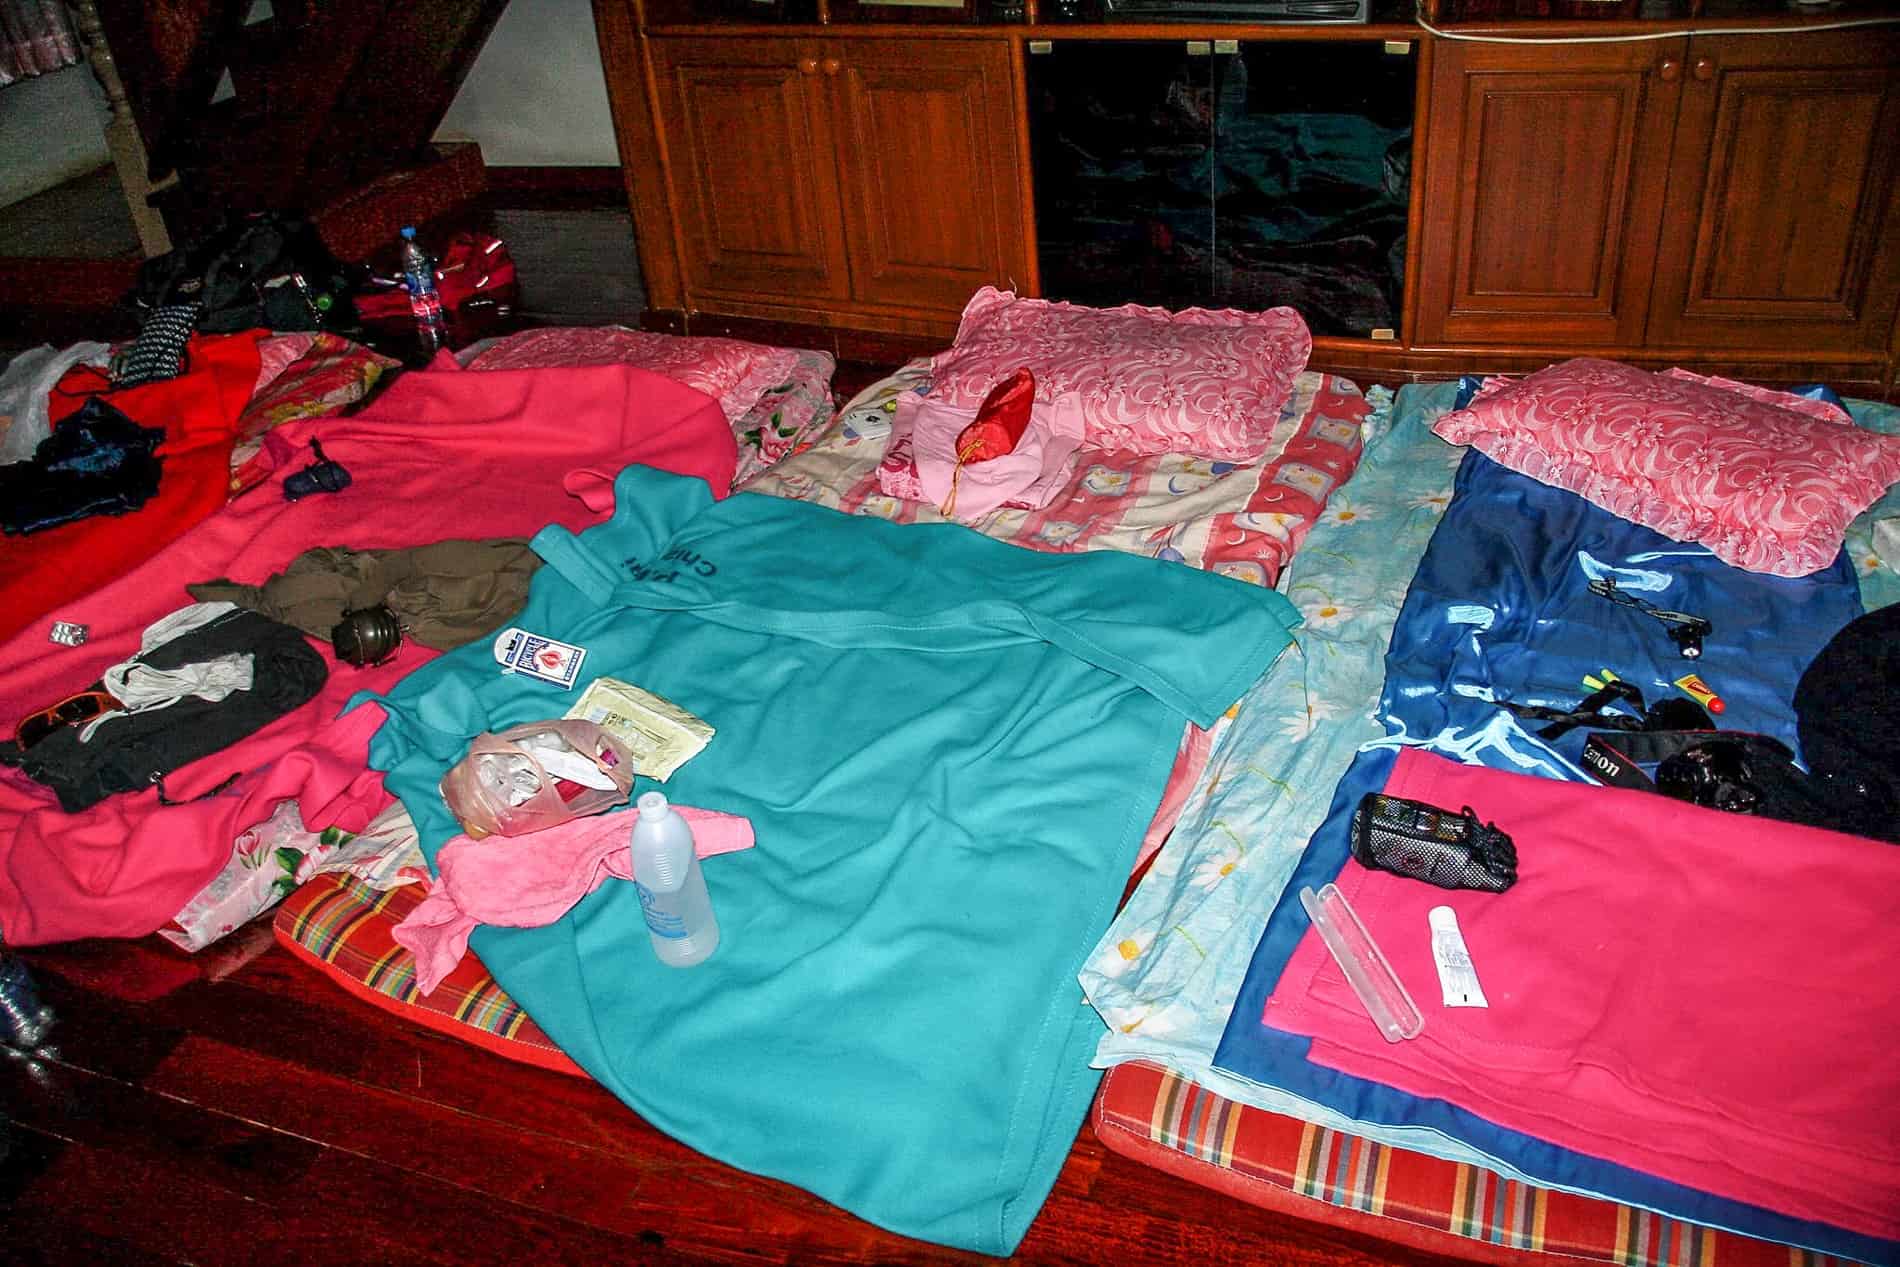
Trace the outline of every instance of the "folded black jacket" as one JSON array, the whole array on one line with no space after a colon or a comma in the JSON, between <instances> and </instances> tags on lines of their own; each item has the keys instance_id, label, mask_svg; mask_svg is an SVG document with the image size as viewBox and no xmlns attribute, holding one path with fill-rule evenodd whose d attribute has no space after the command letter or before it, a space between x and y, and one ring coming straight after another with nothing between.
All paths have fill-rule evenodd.
<instances>
[{"instance_id":1,"label":"folded black jacket","mask_svg":"<svg viewBox=\"0 0 1900 1267\"><path fill-rule=\"evenodd\" d=\"M24 751L11 741L0 746L0 759L54 790L64 810L77 813L112 794L149 788L171 771L232 744L316 696L328 673L323 659L298 630L241 608L165 643L137 658L156 669L175 669L230 654L253 655L253 686L214 702L188 696L165 708L111 718L96 729L89 742L78 741L82 726L65 726ZM95 681L90 689L103 689L103 681Z\"/></svg>"}]
</instances>

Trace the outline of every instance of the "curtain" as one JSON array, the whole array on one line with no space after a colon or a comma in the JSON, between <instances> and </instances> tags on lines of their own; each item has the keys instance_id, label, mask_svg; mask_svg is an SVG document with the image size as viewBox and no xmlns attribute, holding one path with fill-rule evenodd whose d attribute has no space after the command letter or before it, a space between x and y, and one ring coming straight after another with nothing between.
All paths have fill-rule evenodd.
<instances>
[{"instance_id":1,"label":"curtain","mask_svg":"<svg viewBox=\"0 0 1900 1267\"><path fill-rule=\"evenodd\" d=\"M81 47L64 0L0 0L0 88L24 78L74 64L80 59Z\"/></svg>"}]
</instances>

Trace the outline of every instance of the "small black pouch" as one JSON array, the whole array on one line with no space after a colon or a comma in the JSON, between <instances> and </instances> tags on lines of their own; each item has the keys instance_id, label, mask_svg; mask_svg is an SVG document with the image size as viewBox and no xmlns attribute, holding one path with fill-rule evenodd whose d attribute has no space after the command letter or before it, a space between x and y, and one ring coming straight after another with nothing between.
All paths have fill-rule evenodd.
<instances>
[{"instance_id":1,"label":"small black pouch","mask_svg":"<svg viewBox=\"0 0 1900 1267\"><path fill-rule=\"evenodd\" d=\"M1456 814L1416 801L1373 792L1363 798L1350 824L1352 855L1362 866L1420 880L1442 888L1504 892L1517 881L1517 855L1511 838L1491 824L1483 824L1469 807Z\"/></svg>"}]
</instances>

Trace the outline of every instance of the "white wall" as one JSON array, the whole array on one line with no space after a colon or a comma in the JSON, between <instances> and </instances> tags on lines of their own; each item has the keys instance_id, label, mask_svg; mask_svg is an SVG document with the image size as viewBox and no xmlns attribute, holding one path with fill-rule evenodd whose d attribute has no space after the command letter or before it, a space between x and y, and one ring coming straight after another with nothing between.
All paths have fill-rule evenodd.
<instances>
[{"instance_id":1,"label":"white wall","mask_svg":"<svg viewBox=\"0 0 1900 1267\"><path fill-rule=\"evenodd\" d=\"M475 140L489 166L615 166L619 163L589 0L513 0L501 16L436 133L436 140Z\"/></svg>"},{"instance_id":2,"label":"white wall","mask_svg":"<svg viewBox=\"0 0 1900 1267\"><path fill-rule=\"evenodd\" d=\"M13 83L0 91L0 206L8 205L110 162L103 129L105 114L104 95L84 63Z\"/></svg>"}]
</instances>

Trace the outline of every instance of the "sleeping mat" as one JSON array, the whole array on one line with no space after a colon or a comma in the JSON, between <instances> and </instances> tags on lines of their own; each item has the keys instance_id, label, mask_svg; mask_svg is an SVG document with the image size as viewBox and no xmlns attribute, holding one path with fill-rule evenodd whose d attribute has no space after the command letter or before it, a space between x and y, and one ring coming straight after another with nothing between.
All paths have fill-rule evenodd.
<instances>
[{"instance_id":1,"label":"sleeping mat","mask_svg":"<svg viewBox=\"0 0 1900 1267\"><path fill-rule=\"evenodd\" d=\"M533 540L546 561L515 624L586 648L580 683L609 674L665 696L718 728L708 747L665 784L670 800L749 817L758 845L704 866L722 938L711 960L686 970L656 960L633 886L605 884L557 923L538 929L478 928L470 944L500 983L574 1060L655 1125L712 1157L802 1186L864 1218L904 1234L1004 1256L1017 1245L1055 1181L1098 1079L1088 1060L1102 1025L1080 995L1074 973L1112 914L1140 838L1162 792L1184 720L1208 726L1286 647L1297 615L1282 595L1221 577L1122 554L1044 555L997 543L957 525L900 525L748 493L715 504L702 483L635 466L617 477L613 519L579 534L551 527ZM498 670L487 646L445 654L379 698L388 715L370 755L412 812L429 856L458 831L436 788L476 732L561 714L574 694Z\"/></svg>"},{"instance_id":2,"label":"sleeping mat","mask_svg":"<svg viewBox=\"0 0 1900 1267\"><path fill-rule=\"evenodd\" d=\"M1402 749L1384 791L1438 805L1474 805L1518 843L1519 883L1507 893L1451 892L1347 862L1336 882L1428 1018L1414 1041L1387 1043L1316 936L1303 939L1263 1011L1267 1025L1314 1039L1308 1060L1423 1097L1457 1104L1503 1126L1738 1200L1900 1241L1900 1073L1889 1048L1900 1027L1900 996L1869 986L1900 960L1900 932L1891 917L1891 896L1900 886L1900 848L1753 815L1734 815L1635 790L1592 787L1449 762L1417 748ZM1428 913L1441 905L1453 909L1490 1006L1440 1008Z\"/></svg>"},{"instance_id":3,"label":"sleeping mat","mask_svg":"<svg viewBox=\"0 0 1900 1267\"><path fill-rule=\"evenodd\" d=\"M1314 835L1260 940L1213 1063L1230 1074L1291 1092L1361 1122L1398 1124L1441 1133L1542 1184L1586 1192L1753 1235L1876 1261L1892 1261L1897 1247L1870 1224L1846 1216L1879 1194L1873 1183L1818 1219L1819 1208L1793 1201L1776 1210L1760 1204L1762 1189L1733 1188L1741 1200L1644 1170L1635 1152L1573 1150L1504 1126L1445 1100L1418 1096L1309 1061L1309 1039L1262 1024L1263 1013L1309 925L1296 894L1336 878L1347 862L1348 820L1361 795L1384 787L1393 765L1392 745L1423 747L1462 763L1585 783L1578 761L1587 725L1549 741L1536 736L1541 722L1517 720L1495 700L1571 709L1590 691L1581 679L1608 668L1655 700L1675 690L1673 679L1693 670L1725 699L1720 726L1767 734L1798 747L1792 699L1802 669L1862 609L1854 572L1844 557L1812 576L1792 579L1748 573L1717 561L1700 546L1676 542L1468 452L1459 469L1455 493L1422 560L1391 638L1381 715L1391 739L1361 754L1339 785L1328 819ZM1592 594L1589 581L1606 576L1661 608L1705 616L1714 626L1698 659L1684 658L1655 618ZM1725 897L1722 921L1810 919L1813 912L1789 912L1775 885ZM1651 986L1695 992L1698 981L1671 981L1672 956L1658 954ZM1633 850L1667 849L1669 844L1614 828L1610 840ZM1413 991L1429 1027L1444 1013L1435 989ZM1828 1060L1854 1060L1852 1051L1822 1046L1813 1075L1825 1079ZM1580 907L1549 906L1548 919L1563 925L1589 909L1587 897ZM1682 886L1665 886L1657 899L1665 910L1689 900ZM1527 878L1499 901L1541 901ZM1714 913L1694 906L1676 912L1691 927ZM1509 952L1492 946L1484 953L1493 963ZM1651 927L1669 926L1663 914L1652 911ZM1693 1026L1693 1010L1668 1015ZM1753 829L1777 826L1763 820L1740 820Z\"/></svg>"},{"instance_id":4,"label":"sleeping mat","mask_svg":"<svg viewBox=\"0 0 1900 1267\"><path fill-rule=\"evenodd\" d=\"M1458 468L1453 498L1412 580L1389 646L1380 712L1392 737L1460 761L1588 782L1578 762L1590 725L1578 725L1553 741L1539 738L1542 721L1518 721L1496 701L1572 710L1593 692L1583 679L1608 670L1641 690L1647 703L1684 695L1674 680L1695 672L1725 701L1717 727L1773 736L1798 752L1793 696L1801 673L1841 628L1863 612L1854 571L1844 553L1809 577L1785 578L1744 571L1720 562L1703 546L1673 540L1600 509L1577 495L1537 482L1472 450ZM1713 624L1697 658L1684 657L1660 619L1592 593L1590 582L1604 580L1657 608L1703 617ZM1636 717L1641 711L1619 704L1614 711Z\"/></svg>"},{"instance_id":5,"label":"sleeping mat","mask_svg":"<svg viewBox=\"0 0 1900 1267\"><path fill-rule=\"evenodd\" d=\"M1900 1264L1900 1243L1725 1197L1501 1125L1446 1100L1419 1097L1380 1082L1329 1068L1308 1058L1312 1039L1261 1023L1267 999L1274 994L1310 927L1298 897L1299 890L1337 880L1350 861L1348 821L1363 795L1385 788L1404 749L1370 748L1360 753L1338 784L1327 819L1313 835L1261 935L1214 1059L1215 1066L1235 1079L1281 1090L1363 1124L1358 1133L1392 1124L1407 1129L1409 1147L1421 1136L1438 1135L1447 1147L1475 1154L1477 1163L1518 1176L1532 1183L1603 1198L1668 1216L1870 1263ZM1429 1027L1442 1010L1435 977L1413 995ZM1481 983L1495 1008L1500 1004L1484 966L1500 956L1479 943L1470 947ZM1529 892L1521 884L1505 896Z\"/></svg>"}]
</instances>

